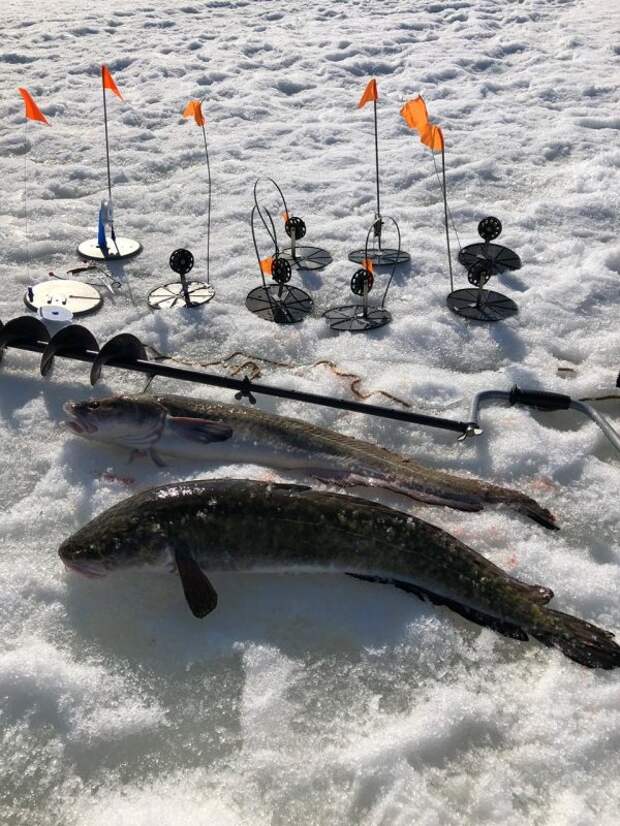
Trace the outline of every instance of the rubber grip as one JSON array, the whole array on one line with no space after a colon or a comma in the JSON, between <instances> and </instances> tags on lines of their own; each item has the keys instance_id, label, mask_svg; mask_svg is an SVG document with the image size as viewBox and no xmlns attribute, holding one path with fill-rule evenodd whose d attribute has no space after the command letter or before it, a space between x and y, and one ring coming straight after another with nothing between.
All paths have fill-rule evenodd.
<instances>
[{"instance_id":1,"label":"rubber grip","mask_svg":"<svg viewBox=\"0 0 620 826\"><path fill-rule=\"evenodd\" d=\"M545 391L529 390L521 390L518 386L514 386L510 393L509 400L511 405L517 404L536 408L549 411L567 409L571 406L572 400L570 396Z\"/></svg>"}]
</instances>

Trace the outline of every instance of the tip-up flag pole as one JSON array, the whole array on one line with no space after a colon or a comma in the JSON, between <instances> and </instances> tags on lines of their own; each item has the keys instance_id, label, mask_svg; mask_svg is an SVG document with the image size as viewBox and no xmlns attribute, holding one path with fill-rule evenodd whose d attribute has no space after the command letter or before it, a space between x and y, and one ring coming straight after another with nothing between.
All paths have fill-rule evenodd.
<instances>
[{"instance_id":1,"label":"tip-up flag pole","mask_svg":"<svg viewBox=\"0 0 620 826\"><path fill-rule=\"evenodd\" d=\"M202 109L202 101L195 99L189 101L182 113L183 117L188 118L193 118L196 124L202 129L202 133L204 146L208 180L207 195L207 245L206 268L206 284L210 285L210 238L211 216L212 188L212 184L209 155L206 131L206 121Z\"/></svg>"},{"instance_id":2,"label":"tip-up flag pole","mask_svg":"<svg viewBox=\"0 0 620 826\"><path fill-rule=\"evenodd\" d=\"M382 229L380 202L380 178L379 161L378 138L377 104L378 96L378 91L376 79L372 78L368 83L362 95L358 104L358 108L362 108L369 102L373 102L374 126L375 150L376 184L376 217L375 231L379 252L381 251L381 227Z\"/></svg>"},{"instance_id":3,"label":"tip-up flag pole","mask_svg":"<svg viewBox=\"0 0 620 826\"><path fill-rule=\"evenodd\" d=\"M408 253L400 250L383 248L382 243L382 234L384 223L381 213L379 152L378 143L378 123L377 102L379 98L376 79L372 78L368 83L356 107L362 109L368 102L373 102L375 157L376 192L376 202L374 222L372 226L373 240L373 250L356 249L349 253L349 260L361 264L365 258L369 258L375 266L390 266L407 262L411 259Z\"/></svg>"},{"instance_id":4,"label":"tip-up flag pole","mask_svg":"<svg viewBox=\"0 0 620 826\"><path fill-rule=\"evenodd\" d=\"M452 264L448 214L445 154L445 146L443 134L441 128L430 122L425 102L422 97L418 96L404 104L399 112L409 127L417 131L421 142L430 148L432 152L441 152L442 164L442 191L444 207L444 219L451 290L454 290L454 285Z\"/></svg>"},{"instance_id":5,"label":"tip-up flag pole","mask_svg":"<svg viewBox=\"0 0 620 826\"><path fill-rule=\"evenodd\" d=\"M112 186L107 105L106 90L110 91L122 101L125 101L108 67L102 63L101 68L101 76L106 159L108 199L107 203L102 202L99 212L98 229L97 237L83 242L78 246L77 251L80 256L88 260L122 260L133 257L141 252L142 248L141 243L129 238L118 237L115 231L113 213ZM109 248L105 231L105 225L109 226L111 239L114 246L113 251Z\"/></svg>"},{"instance_id":6,"label":"tip-up flag pole","mask_svg":"<svg viewBox=\"0 0 620 826\"><path fill-rule=\"evenodd\" d=\"M26 149L28 149L28 121L31 120L39 122L49 126L49 122L36 103L27 89L19 86L18 90L23 100L25 108L24 114L25 116L24 137ZM28 171L27 160L28 154L26 150L24 157L24 221L26 252L26 261L28 274L30 274L29 241L28 212Z\"/></svg>"}]
</instances>

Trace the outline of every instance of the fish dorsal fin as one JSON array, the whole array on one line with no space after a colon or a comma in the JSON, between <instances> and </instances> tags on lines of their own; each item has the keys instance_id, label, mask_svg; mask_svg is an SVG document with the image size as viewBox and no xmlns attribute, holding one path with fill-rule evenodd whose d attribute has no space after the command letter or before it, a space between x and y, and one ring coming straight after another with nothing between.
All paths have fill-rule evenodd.
<instances>
[{"instance_id":1,"label":"fish dorsal fin","mask_svg":"<svg viewBox=\"0 0 620 826\"><path fill-rule=\"evenodd\" d=\"M215 609L218 599L217 594L210 581L198 564L186 544L176 539L174 552L177 568L187 602L194 616L202 619Z\"/></svg>"},{"instance_id":2,"label":"fish dorsal fin","mask_svg":"<svg viewBox=\"0 0 620 826\"><path fill-rule=\"evenodd\" d=\"M181 417L176 417L168 416L166 422L167 425L175 436L191 441L204 444L215 442L225 441L229 439L233 436L233 429L228 425L224 423L201 418Z\"/></svg>"}]
</instances>

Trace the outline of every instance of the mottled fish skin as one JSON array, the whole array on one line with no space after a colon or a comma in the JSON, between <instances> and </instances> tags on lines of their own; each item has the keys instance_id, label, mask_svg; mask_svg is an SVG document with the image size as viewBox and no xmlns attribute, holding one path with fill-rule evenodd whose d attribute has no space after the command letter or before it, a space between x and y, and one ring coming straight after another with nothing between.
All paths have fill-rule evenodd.
<instances>
[{"instance_id":1,"label":"mottled fish skin","mask_svg":"<svg viewBox=\"0 0 620 826\"><path fill-rule=\"evenodd\" d=\"M620 648L612 640L613 635L583 621L544 607L554 594L546 587L520 582L441 529L405 513L355 497L315 490L302 486L224 479L180 483L153 488L107 509L63 543L58 552L68 568L93 575L131 567L170 569L176 557L190 573L192 564L199 572L314 572L349 573L388 581L416 583L435 594L500 620L523 632L559 649L569 657L589 667L611 668L620 666ZM215 607L218 597L206 578L207 592L202 617ZM188 601L197 588L195 578L190 589L184 586Z\"/></svg>"},{"instance_id":2,"label":"mottled fish skin","mask_svg":"<svg viewBox=\"0 0 620 826\"><path fill-rule=\"evenodd\" d=\"M525 494L474 479L461 477L425 467L412 459L365 441L359 440L298 419L266 413L255 407L247 407L173 395L144 395L99 400L95 411L88 410L89 401L66 405L66 412L87 422L105 415L107 428L113 419L112 408L117 407L117 414L123 406L126 419L117 429L124 433L131 430L130 421L135 418L135 428L145 429L146 410L152 418L150 450L172 454L184 444L196 458L215 461L248 462L284 469L297 469L305 472L307 477L344 487L361 485L384 488L424 503L468 511L480 511L487 504L502 504L531 518L546 528L557 529L555 518L550 512ZM162 413L166 422L174 422L178 416L228 426L231 432L229 439L218 440L217 444L206 444L203 449L196 443L183 438L183 430L166 424L161 429ZM138 436L124 440L108 428L107 434L102 431L100 437L137 450ZM98 438L86 432L81 432L84 437Z\"/></svg>"}]
</instances>

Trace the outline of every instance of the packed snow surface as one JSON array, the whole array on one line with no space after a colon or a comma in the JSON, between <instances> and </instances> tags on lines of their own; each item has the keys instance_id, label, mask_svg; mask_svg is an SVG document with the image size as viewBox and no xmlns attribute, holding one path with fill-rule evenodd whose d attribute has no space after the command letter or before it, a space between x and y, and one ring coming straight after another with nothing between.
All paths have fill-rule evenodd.
<instances>
[{"instance_id":1,"label":"packed snow surface","mask_svg":"<svg viewBox=\"0 0 620 826\"><path fill-rule=\"evenodd\" d=\"M107 62L127 102L108 95L117 230L144 243L144 252L121 271L122 290L85 322L102 344L116 332L129 331L162 352L206 364L243 352L212 369L227 374L248 360L261 366L264 381L351 398L350 381L317 360L361 377L360 393L383 390L423 411L464 419L473 393L519 384L585 397L612 395L620 362L618 205L620 154L618 3L581 0L467 0L277 3L236 0L87 3L82 0L5 1L2 14L0 126L3 202L0 224L3 322L22 314L24 288L76 265L75 244L94 235L99 202L106 192L99 66ZM501 638L393 589L330 576L218 576L218 610L201 623L189 615L177 577L141 574L91 581L65 571L56 553L60 542L101 510L148 485L207 476L268 476L264 469L175 463L163 469L79 439L61 427L63 402L89 396L86 366L59 361L50 380L41 380L34 355L8 350L0 374L1 487L0 632L0 823L13 825L342 824L557 824L577 826L617 824L620 795L620 673L589 672L550 650ZM427 464L522 489L556 512L562 530L556 534L500 509L472 515L410 505L514 574L554 588L554 605L620 633L618 456L595 425L571 413L545 414L498 406L483 411L484 436L459 444L447 433L261 397L261 408L301 417L406 453ZM441 195L430 154L398 116L402 102L420 92L446 137L449 199L462 244L475 242L477 221L491 213L504 222L502 241L522 255L523 268L491 283L518 302L520 315L495 326L472 325L450 313ZM315 315L297 326L272 326L245 311L245 294L260 282L248 224L255 178L276 177L293 213L306 218L309 242L328 248L335 259L326 271L293 276L315 297ZM396 273L390 300L393 324L364 338L332 334L319 314L350 297L348 250L362 246L374 209L372 107L355 108L366 82L378 80L383 212L398 219L412 263ZM205 277L206 176L200 130L180 115L189 98L204 98L214 184L211 274L217 298L201 310L153 313L144 304L147 291L171 277L167 261L173 248L188 246L196 257L195 277ZM25 124L17 86L27 86L53 125ZM107 371L96 395L141 389L141 378ZM154 388L232 401L232 394L158 380ZM619 427L618 400L595 403ZM24 171L28 181L28 246L24 204ZM277 218L279 207L266 189L264 199ZM465 272L456 264L457 286L466 286ZM268 239L259 233L262 255L270 254ZM399 405L377 394L372 402Z\"/></svg>"}]
</instances>

